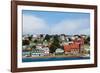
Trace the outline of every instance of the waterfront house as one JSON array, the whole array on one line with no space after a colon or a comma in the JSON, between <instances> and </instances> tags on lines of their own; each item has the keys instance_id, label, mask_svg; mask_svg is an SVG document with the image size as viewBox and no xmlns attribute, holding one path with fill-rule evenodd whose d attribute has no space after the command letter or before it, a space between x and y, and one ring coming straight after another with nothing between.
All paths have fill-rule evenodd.
<instances>
[{"instance_id":1,"label":"waterfront house","mask_svg":"<svg viewBox=\"0 0 100 73\"><path fill-rule=\"evenodd\" d=\"M23 51L22 53L22 57L30 57L30 51Z\"/></svg>"},{"instance_id":2,"label":"waterfront house","mask_svg":"<svg viewBox=\"0 0 100 73\"><path fill-rule=\"evenodd\" d=\"M43 50L37 49L33 49L35 50L32 50L31 56L34 57L40 56L44 56L45 54Z\"/></svg>"},{"instance_id":3,"label":"waterfront house","mask_svg":"<svg viewBox=\"0 0 100 73\"><path fill-rule=\"evenodd\" d=\"M23 45L22 48L23 51L31 51L32 48L28 45Z\"/></svg>"},{"instance_id":4,"label":"waterfront house","mask_svg":"<svg viewBox=\"0 0 100 73\"><path fill-rule=\"evenodd\" d=\"M73 54L78 54L80 49L80 45L77 43L71 43L67 45L66 43L64 46L65 55L66 54L70 54L68 53Z\"/></svg>"},{"instance_id":5,"label":"waterfront house","mask_svg":"<svg viewBox=\"0 0 100 73\"><path fill-rule=\"evenodd\" d=\"M78 38L73 41L74 43L78 43L80 47L80 50L78 51L82 52L84 49L84 39L85 38L82 37Z\"/></svg>"},{"instance_id":6,"label":"waterfront house","mask_svg":"<svg viewBox=\"0 0 100 73\"><path fill-rule=\"evenodd\" d=\"M55 54L64 54L64 50L60 48L58 48L55 50Z\"/></svg>"},{"instance_id":7,"label":"waterfront house","mask_svg":"<svg viewBox=\"0 0 100 73\"><path fill-rule=\"evenodd\" d=\"M28 46L29 45L23 45L22 48L22 50L27 50Z\"/></svg>"},{"instance_id":8,"label":"waterfront house","mask_svg":"<svg viewBox=\"0 0 100 73\"><path fill-rule=\"evenodd\" d=\"M41 44L37 44L36 47L38 49L42 49L43 45Z\"/></svg>"},{"instance_id":9,"label":"waterfront house","mask_svg":"<svg viewBox=\"0 0 100 73\"><path fill-rule=\"evenodd\" d=\"M44 51L45 55L49 55L50 50L49 49L47 46L43 46L43 49L42 50Z\"/></svg>"}]
</instances>

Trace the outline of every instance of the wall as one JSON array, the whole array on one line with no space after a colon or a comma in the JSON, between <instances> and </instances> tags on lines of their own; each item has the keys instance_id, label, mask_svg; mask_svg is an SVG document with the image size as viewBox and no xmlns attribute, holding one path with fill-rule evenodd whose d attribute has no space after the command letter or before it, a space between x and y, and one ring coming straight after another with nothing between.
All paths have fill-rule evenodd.
<instances>
[{"instance_id":1,"label":"wall","mask_svg":"<svg viewBox=\"0 0 100 73\"><path fill-rule=\"evenodd\" d=\"M10 56L11 52L9 51L11 51L10 46L11 48L10 44L11 45L10 37L11 33L10 34L11 25L10 27L11 23L11 15L10 8L11 10L10 6L11 8L10 0L0 0L0 73L10 73L10 61L11 57ZM40 71L35 73L50 73L54 72L61 73L67 73L65 72L70 73L68 72L72 73L76 73L74 72L81 73L99 73L100 71L100 62L97 63L99 63L98 67L99 66L98 68L91 68L77 69L62 70L45 71ZM50 2L67 3L82 4L83 4L98 5L98 9L100 9L100 0L33 0L36 1L41 1ZM100 14L98 14L98 19L100 18ZM99 24L98 26L99 30L97 31L100 31L99 25L100 26ZM98 13L100 13L100 10L98 10ZM98 37L100 37L100 34L98 34ZM97 60L100 61L100 58ZM30 72L28 73L32 73L34 72ZM100 54L99 52L98 57ZM100 39L100 38L98 39L99 41ZM100 41L97 42L100 43ZM99 48L98 51L100 51ZM100 23L99 21L98 24ZM100 47L99 45L98 47Z\"/></svg>"}]
</instances>

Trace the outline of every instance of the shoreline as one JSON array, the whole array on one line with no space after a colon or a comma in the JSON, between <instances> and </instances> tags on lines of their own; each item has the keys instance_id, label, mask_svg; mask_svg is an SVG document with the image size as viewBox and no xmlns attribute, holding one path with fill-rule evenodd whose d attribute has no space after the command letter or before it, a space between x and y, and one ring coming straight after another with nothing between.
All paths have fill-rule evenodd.
<instances>
[{"instance_id":1,"label":"shoreline","mask_svg":"<svg viewBox=\"0 0 100 73\"><path fill-rule=\"evenodd\" d=\"M37 57L39 58L30 57L26 58L22 58L22 62L39 62L52 61L63 61L67 60L65 61L70 60L79 60L90 59L90 57L81 57L79 56L75 57L71 56L73 57L67 57L63 56L65 57L46 57L44 58L40 57L42 58Z\"/></svg>"},{"instance_id":2,"label":"shoreline","mask_svg":"<svg viewBox=\"0 0 100 73\"><path fill-rule=\"evenodd\" d=\"M66 58L79 58L83 56L38 56L36 57L21 57L24 58L63 58L61 57Z\"/></svg>"}]
</instances>

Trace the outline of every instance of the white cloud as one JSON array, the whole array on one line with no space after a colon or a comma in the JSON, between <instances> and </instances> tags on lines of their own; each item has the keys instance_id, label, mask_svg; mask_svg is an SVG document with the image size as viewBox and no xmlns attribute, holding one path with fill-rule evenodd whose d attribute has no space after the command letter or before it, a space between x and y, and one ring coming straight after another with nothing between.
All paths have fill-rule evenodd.
<instances>
[{"instance_id":1,"label":"white cloud","mask_svg":"<svg viewBox=\"0 0 100 73\"><path fill-rule=\"evenodd\" d=\"M44 18L40 18L32 15L23 15L23 33L26 34L41 34L39 33L48 34L89 34L90 32L89 23L90 25L89 20L90 19L83 19L85 18L77 19L72 19L70 20L66 19L62 20L55 24L50 26L50 25L47 24L45 20L42 19Z\"/></svg>"},{"instance_id":2,"label":"white cloud","mask_svg":"<svg viewBox=\"0 0 100 73\"><path fill-rule=\"evenodd\" d=\"M90 30L89 32L89 20L87 19L78 19L66 20L66 19L62 21L55 25L52 29L51 33L53 34L57 33L60 34L64 33L62 34L89 34Z\"/></svg>"},{"instance_id":3,"label":"white cloud","mask_svg":"<svg viewBox=\"0 0 100 73\"><path fill-rule=\"evenodd\" d=\"M49 26L47 26L45 21L42 19L35 16L27 15L23 15L23 34L35 34L33 33L37 34L41 33L45 33L50 29L46 28Z\"/></svg>"},{"instance_id":4,"label":"white cloud","mask_svg":"<svg viewBox=\"0 0 100 73\"><path fill-rule=\"evenodd\" d=\"M79 31L78 33L81 34L88 34L89 36L90 32L90 29L88 28L89 29L84 29Z\"/></svg>"}]
</instances>

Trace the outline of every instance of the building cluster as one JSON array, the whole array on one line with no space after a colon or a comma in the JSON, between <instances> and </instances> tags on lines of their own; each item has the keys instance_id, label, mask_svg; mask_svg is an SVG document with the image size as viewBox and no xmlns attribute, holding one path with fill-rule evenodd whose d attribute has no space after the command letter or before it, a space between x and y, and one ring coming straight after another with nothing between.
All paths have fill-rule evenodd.
<instances>
[{"instance_id":1,"label":"building cluster","mask_svg":"<svg viewBox=\"0 0 100 73\"><path fill-rule=\"evenodd\" d=\"M55 46L56 45L52 45L54 46L54 49L55 49L53 53L51 53L51 48L52 50L51 46L54 40L55 40L54 37L55 35L40 34L38 35L23 35L23 39L22 42L23 40L22 51L23 57L31 57L44 56L59 55L69 55L71 54L76 55L81 53L84 49L84 42L86 37L87 39L87 35L66 35L64 34L56 35L58 40L60 41L58 42L57 40L57 43L59 43L60 47ZM55 48L56 47L56 50Z\"/></svg>"}]
</instances>

